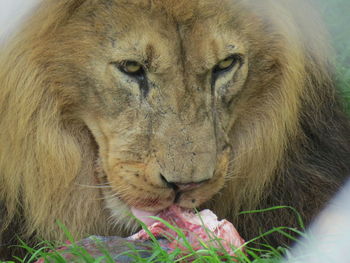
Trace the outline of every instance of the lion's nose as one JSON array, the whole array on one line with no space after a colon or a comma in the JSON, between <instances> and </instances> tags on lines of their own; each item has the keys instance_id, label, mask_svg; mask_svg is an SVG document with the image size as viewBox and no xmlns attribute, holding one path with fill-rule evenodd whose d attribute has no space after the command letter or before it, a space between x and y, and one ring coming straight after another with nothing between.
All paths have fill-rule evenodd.
<instances>
[{"instance_id":1,"label":"lion's nose","mask_svg":"<svg viewBox=\"0 0 350 263\"><path fill-rule=\"evenodd\" d=\"M176 191L182 192L183 191L188 191L197 188L201 185L208 181L209 179L204 180L197 182L184 183L178 182L171 182L167 181L165 177L161 174L160 175L162 180L169 188L173 188Z\"/></svg>"}]
</instances>

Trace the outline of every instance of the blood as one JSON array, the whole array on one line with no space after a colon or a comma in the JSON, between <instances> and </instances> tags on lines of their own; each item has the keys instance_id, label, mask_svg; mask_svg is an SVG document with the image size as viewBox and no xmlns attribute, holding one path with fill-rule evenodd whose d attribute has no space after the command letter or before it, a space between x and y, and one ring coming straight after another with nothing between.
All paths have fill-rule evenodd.
<instances>
[{"instance_id":1,"label":"blood","mask_svg":"<svg viewBox=\"0 0 350 263\"><path fill-rule=\"evenodd\" d=\"M217 216L211 211L206 209L196 214L192 211L174 205L156 214L158 217L181 230L183 236L170 227L163 223L149 218L154 213L132 209L134 215L144 222L148 226L148 230L158 241L161 248L168 252L170 252L176 249L180 249L179 257L182 257L181 262L191 262L196 258L190 254L191 252L201 250L201 254L208 247L216 248L218 255L222 255L229 254L231 260L235 261L235 255L236 249L242 246L244 242L232 224L226 220L218 221ZM125 239L125 238L114 236L103 237L99 236L94 236L78 241L76 245L85 249L87 253L96 259L104 256L106 250L114 262L126 263L135 262L135 258L130 251L130 247L134 247L135 251L139 251L141 258L147 258L152 256L152 241L146 230L143 229L137 233ZM66 262L75 262L82 260L74 253L72 253L72 246L68 244L56 250L62 255ZM45 259L39 259L36 263L50 262L50 255ZM225 261L227 256L221 261Z\"/></svg>"},{"instance_id":2,"label":"blood","mask_svg":"<svg viewBox=\"0 0 350 263\"><path fill-rule=\"evenodd\" d=\"M225 220L218 221L217 216L211 211L207 209L202 211L197 214L192 211L174 205L161 212L156 216L168 222L182 231L189 245L195 250L204 249L202 244L224 250L230 255L235 256L234 250L241 247L245 242L234 227L229 221ZM178 248L182 249L184 251L188 250L188 248L177 232L170 228L165 224L159 221L158 221L148 225L148 231L156 238L167 238L167 248L171 250ZM145 241L151 239L146 230L142 229L142 230L128 238L130 240L138 240Z\"/></svg>"}]
</instances>

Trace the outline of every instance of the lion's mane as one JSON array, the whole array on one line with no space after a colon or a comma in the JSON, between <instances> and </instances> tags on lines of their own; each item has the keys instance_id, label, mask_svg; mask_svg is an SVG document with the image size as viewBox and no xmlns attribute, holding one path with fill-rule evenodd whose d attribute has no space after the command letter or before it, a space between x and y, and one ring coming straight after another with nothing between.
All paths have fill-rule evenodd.
<instances>
[{"instance_id":1,"label":"lion's mane","mask_svg":"<svg viewBox=\"0 0 350 263\"><path fill-rule=\"evenodd\" d=\"M274 226L295 226L295 216L287 208L270 212L237 216L239 211L265 208L277 205L294 206L308 223L350 174L350 128L348 120L343 112L335 88L329 49L324 32L316 15L308 8L299 8L302 1L288 1L289 10L274 1L263 1L264 5L237 8L236 18L256 33L243 29L239 31L249 39L251 52L249 63L257 66L249 72L250 77L246 85L256 85L244 99L237 102L236 123L230 134L233 141L234 153L226 186L204 207L209 207L222 217L228 218L236 224L242 235L247 239ZM59 89L65 82L53 67L51 56L58 46L65 45L79 53L79 47L70 47L68 43L56 42L56 35L64 34L64 27L84 3L98 1L78 0L62 0L58 1L44 1L17 37L1 52L0 69L0 245L15 244L15 234L26 240L33 240L37 237L53 240L61 240L65 237L56 223L57 219L68 227L75 237L80 238L92 234L106 235L119 234L121 230L108 224L108 213L104 208L99 188L87 187L95 184L97 146L91 134L84 124L71 117L74 110L73 98L80 95L74 90ZM180 10L191 10L191 1L149 1L154 3L165 2L166 11L185 20L197 14ZM0 254L4 259L9 251L3 250ZM213 12L221 12L219 7ZM208 17L213 10L208 10Z\"/></svg>"}]
</instances>

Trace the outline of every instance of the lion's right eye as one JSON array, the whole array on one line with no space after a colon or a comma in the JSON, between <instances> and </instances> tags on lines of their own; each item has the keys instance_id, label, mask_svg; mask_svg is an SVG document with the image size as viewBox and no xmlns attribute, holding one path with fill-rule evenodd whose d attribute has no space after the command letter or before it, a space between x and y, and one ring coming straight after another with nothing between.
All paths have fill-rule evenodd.
<instances>
[{"instance_id":1,"label":"lion's right eye","mask_svg":"<svg viewBox=\"0 0 350 263\"><path fill-rule=\"evenodd\" d=\"M118 65L119 70L128 75L136 77L139 77L144 75L144 70L143 66L139 63L135 61L123 61Z\"/></svg>"}]
</instances>

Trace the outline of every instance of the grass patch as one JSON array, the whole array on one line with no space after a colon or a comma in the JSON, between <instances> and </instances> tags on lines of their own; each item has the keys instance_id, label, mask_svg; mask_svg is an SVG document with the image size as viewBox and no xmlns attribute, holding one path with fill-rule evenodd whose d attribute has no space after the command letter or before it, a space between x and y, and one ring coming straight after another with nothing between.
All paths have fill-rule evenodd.
<instances>
[{"instance_id":1,"label":"grass patch","mask_svg":"<svg viewBox=\"0 0 350 263\"><path fill-rule=\"evenodd\" d=\"M154 217L153 218L160 221L177 234L178 237L179 247L173 250L168 250L164 249L164 243L153 236L146 226L140 221L141 226L149 235L151 240L141 249L133 244L128 244L126 249L118 254L111 252L96 236L95 243L99 251L98 255L92 256L88 250L92 247L83 246L74 240L72 236L64 225L58 223L60 227L67 237L69 244L55 244L45 241L42 242L33 248L27 245L23 241L20 247L25 249L28 253L24 259L16 258L18 262L32 263L40 260L41 263L46 262L59 263L72 262L97 263L101 262L114 263L117 258L127 260L122 262L138 262L142 263L169 262L208 262L212 263L227 262L250 263L272 263L279 262L282 258L287 249L282 247L275 248L264 243L264 237L274 233L279 233L294 240L296 239L288 233L292 232L298 235L303 235L298 229L286 227L276 227L252 239L247 241L240 248L231 248L234 252L235 256L229 255L222 244L220 240L213 236L211 241L205 243L201 242L201 248L193 248L190 242L183 231L160 218ZM283 206L279 206L261 210L242 212L242 214L249 213L263 213L278 209L292 209L296 215L296 219L299 223L300 229L303 229L304 225L299 214L294 208ZM57 249L57 247L65 247L65 250Z\"/></svg>"}]
</instances>

